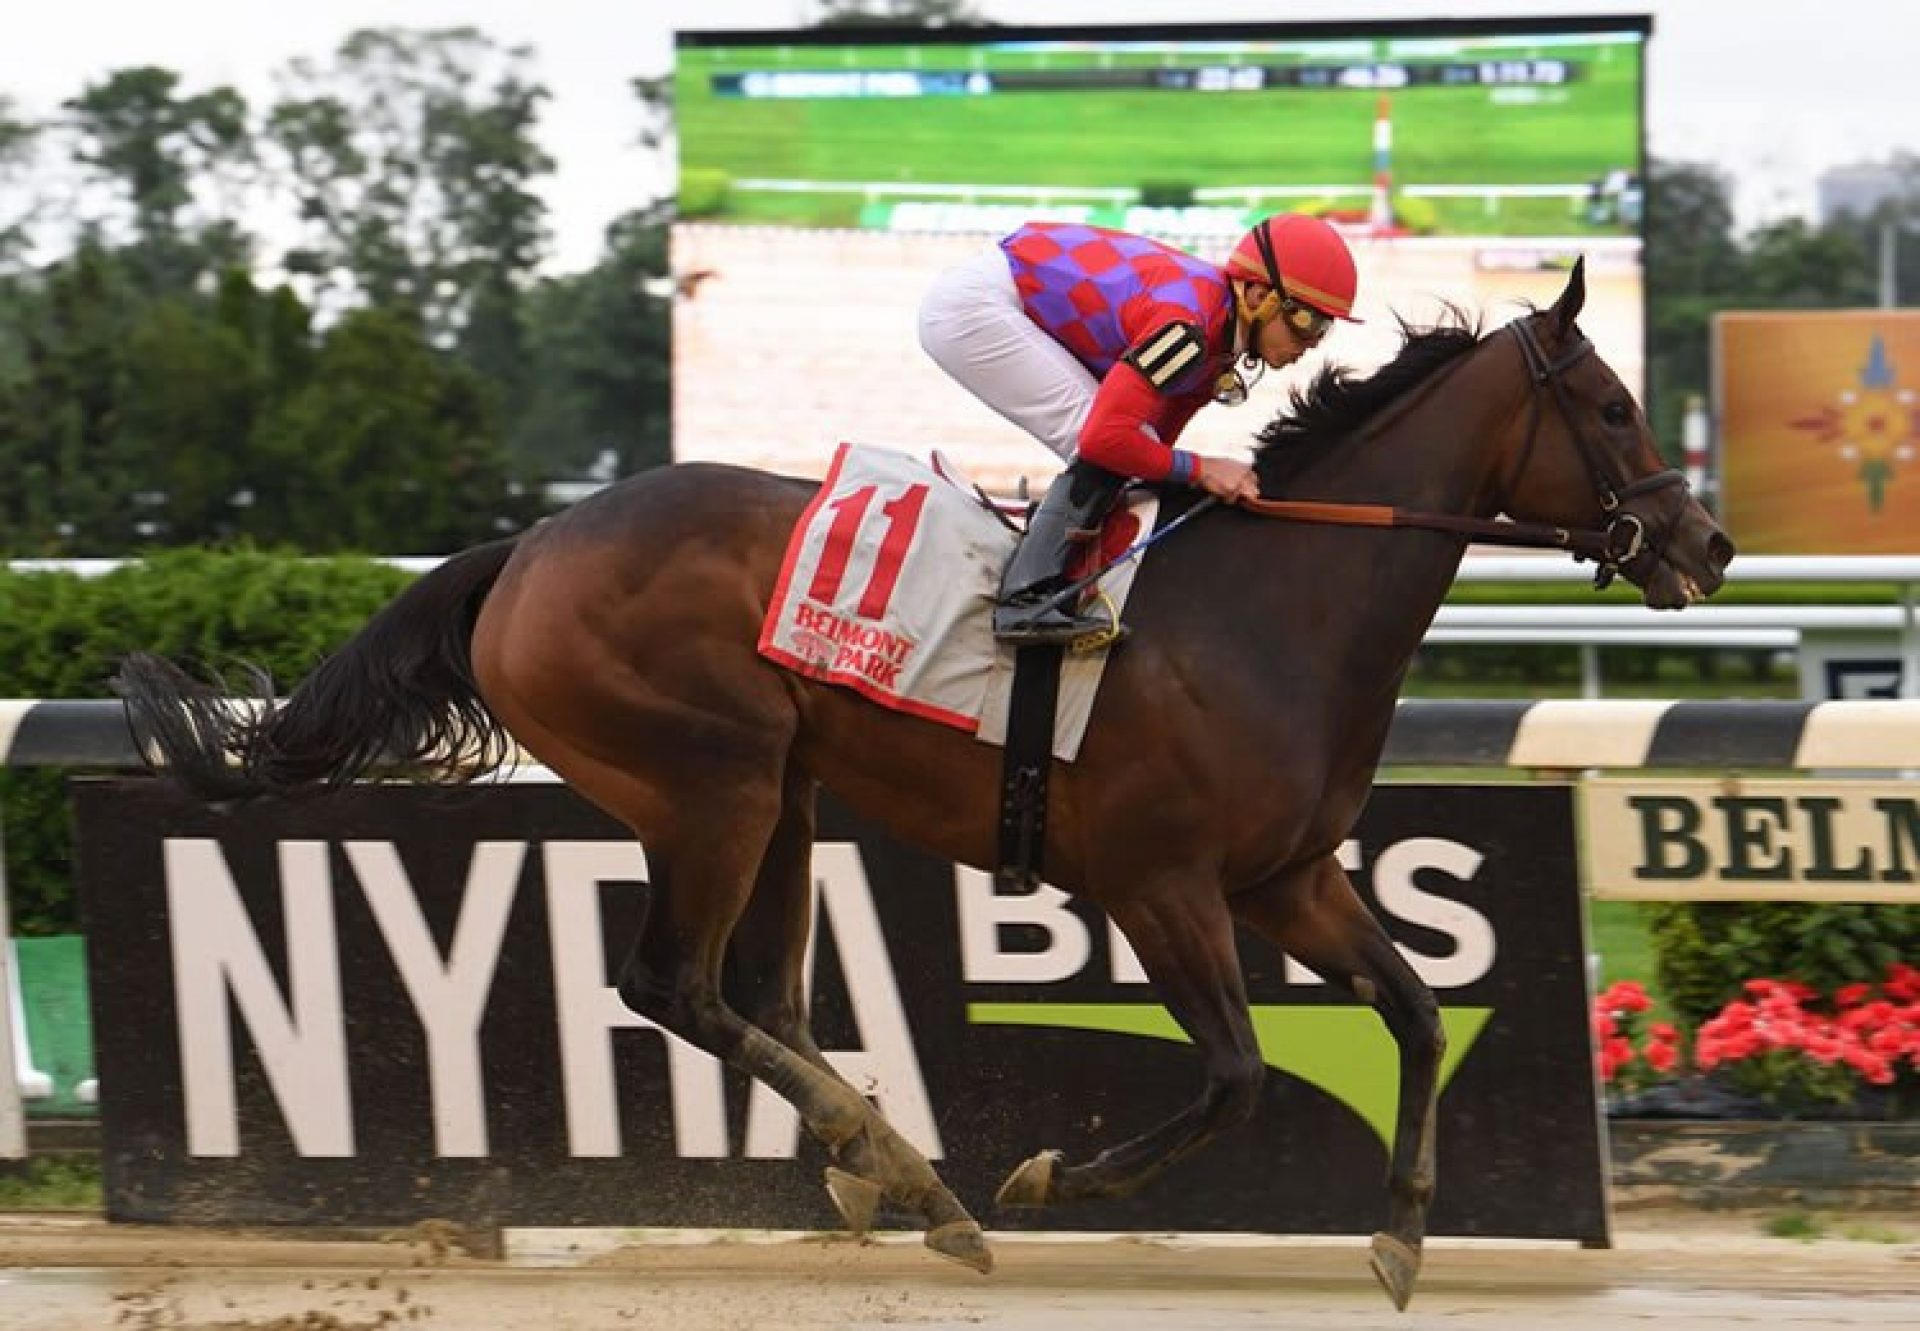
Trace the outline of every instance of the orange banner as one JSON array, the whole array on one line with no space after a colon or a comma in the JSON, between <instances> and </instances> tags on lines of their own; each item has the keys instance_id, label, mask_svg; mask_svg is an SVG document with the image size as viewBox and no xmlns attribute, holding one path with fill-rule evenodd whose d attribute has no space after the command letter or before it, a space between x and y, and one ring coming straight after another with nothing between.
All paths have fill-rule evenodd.
<instances>
[{"instance_id":1,"label":"orange banner","mask_svg":"<svg viewBox=\"0 0 1920 1331\"><path fill-rule=\"evenodd\" d=\"M1724 313L1714 319L1720 431L1720 516L1744 554L1920 554L1920 310L1855 310Z\"/></svg>"}]
</instances>

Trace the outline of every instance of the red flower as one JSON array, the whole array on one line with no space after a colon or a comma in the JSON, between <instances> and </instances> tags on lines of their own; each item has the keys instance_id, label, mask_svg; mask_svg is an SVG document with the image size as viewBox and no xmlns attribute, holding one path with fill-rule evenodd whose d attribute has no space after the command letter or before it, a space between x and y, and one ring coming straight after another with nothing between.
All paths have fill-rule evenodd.
<instances>
[{"instance_id":1,"label":"red flower","mask_svg":"<svg viewBox=\"0 0 1920 1331\"><path fill-rule=\"evenodd\" d=\"M1910 1043L1910 1037L1908 1032L1898 1027L1888 1026L1874 1032L1865 1039L1866 1046L1874 1052L1884 1057L1896 1057L1908 1050Z\"/></svg>"},{"instance_id":2,"label":"red flower","mask_svg":"<svg viewBox=\"0 0 1920 1331\"><path fill-rule=\"evenodd\" d=\"M1890 967L1883 988L1890 997L1907 1002L1920 1001L1920 970L1905 963L1893 963Z\"/></svg>"},{"instance_id":3,"label":"red flower","mask_svg":"<svg viewBox=\"0 0 1920 1331\"><path fill-rule=\"evenodd\" d=\"M1605 1010L1614 1012L1639 1013L1649 1010L1652 1004L1642 985L1635 981L1625 980L1614 983L1603 995L1600 1006Z\"/></svg>"}]
</instances>

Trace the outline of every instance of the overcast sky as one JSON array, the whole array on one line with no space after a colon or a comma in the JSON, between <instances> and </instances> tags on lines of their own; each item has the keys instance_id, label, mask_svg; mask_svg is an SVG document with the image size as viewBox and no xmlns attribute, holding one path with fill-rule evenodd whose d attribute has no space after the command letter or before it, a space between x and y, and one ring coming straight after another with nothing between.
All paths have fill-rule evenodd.
<instances>
[{"instance_id":1,"label":"overcast sky","mask_svg":"<svg viewBox=\"0 0 1920 1331\"><path fill-rule=\"evenodd\" d=\"M156 63L182 72L189 91L227 82L261 103L273 95L272 73L294 56L324 57L355 27L474 25L501 42L534 47L537 73L555 94L545 116L545 138L560 168L547 188L559 270L590 265L606 221L666 184L635 138L640 122L628 80L669 69L675 28L707 30L803 25L816 11L810 0L294 0L10 0L0 58L0 91L29 113L45 114L110 68ZM1920 1L1908 0L1647 0L1637 4L1543 0L1397 0L985 0L974 7L993 21L1055 24L1651 13L1656 25L1650 50L1649 149L1656 156L1719 163L1737 183L1736 203L1743 225L1812 209L1814 178L1826 167L1920 150Z\"/></svg>"}]
</instances>

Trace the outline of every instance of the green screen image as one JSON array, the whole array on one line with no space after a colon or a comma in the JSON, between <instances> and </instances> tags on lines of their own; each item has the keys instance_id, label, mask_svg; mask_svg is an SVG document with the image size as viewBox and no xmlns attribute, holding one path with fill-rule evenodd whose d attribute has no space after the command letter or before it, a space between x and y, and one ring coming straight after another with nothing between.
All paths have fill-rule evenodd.
<instances>
[{"instance_id":1,"label":"green screen image","mask_svg":"<svg viewBox=\"0 0 1920 1331\"><path fill-rule=\"evenodd\" d=\"M1368 217L1381 175L1399 228L1419 234L1558 235L1638 233L1637 180L1641 146L1642 33L1198 41L1011 41L901 45L683 45L675 72L683 216L831 227L889 226L900 203L1083 205L1097 210L1086 219L1122 226L1127 205L1240 208L1254 214L1289 208Z\"/></svg>"}]
</instances>

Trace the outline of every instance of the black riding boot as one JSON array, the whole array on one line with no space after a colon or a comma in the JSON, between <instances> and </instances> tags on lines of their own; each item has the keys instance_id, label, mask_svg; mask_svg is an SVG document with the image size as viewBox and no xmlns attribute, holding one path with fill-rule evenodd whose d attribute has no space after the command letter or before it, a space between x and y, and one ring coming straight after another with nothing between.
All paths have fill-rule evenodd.
<instances>
[{"instance_id":1,"label":"black riding boot","mask_svg":"<svg viewBox=\"0 0 1920 1331\"><path fill-rule=\"evenodd\" d=\"M1016 645L1065 643L1110 629L1107 618L1077 615L1070 605L1045 607L1046 599L1068 585L1065 569L1075 542L1093 535L1125 484L1127 478L1083 462L1074 462L1053 482L1028 525L1027 531L1004 570L992 628L998 640Z\"/></svg>"}]
</instances>

